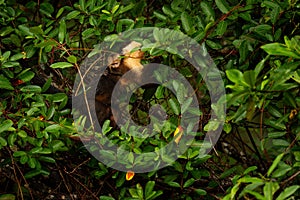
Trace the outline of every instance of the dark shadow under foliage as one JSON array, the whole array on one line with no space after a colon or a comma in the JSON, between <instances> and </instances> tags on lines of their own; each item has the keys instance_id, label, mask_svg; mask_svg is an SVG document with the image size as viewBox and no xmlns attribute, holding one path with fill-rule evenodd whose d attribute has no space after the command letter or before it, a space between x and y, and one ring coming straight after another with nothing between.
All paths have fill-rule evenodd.
<instances>
[{"instance_id":1,"label":"dark shadow under foliage","mask_svg":"<svg viewBox=\"0 0 300 200\"><path fill-rule=\"evenodd\" d=\"M300 195L300 148L299 144L300 134L300 67L299 1L276 1L260 0L256 1L216 0L194 1L190 0L160 1L111 0L107 1L76 0L72 1L2 1L0 3L0 200L27 199L99 199L103 200L126 199L272 199L280 200L298 199ZM167 154L151 160L159 159L171 165L156 171L137 174L129 181L128 173L118 171L103 164L94 158L83 145L80 139L91 141L104 134L112 141L129 151L137 153L150 152L171 142L180 149L181 136L185 133L179 125L182 115L179 100L173 92L159 85L145 85L135 91L130 100L130 112L134 121L141 125L149 124L149 108L156 104L162 105L168 115L165 123L160 122L156 124L160 130L158 134L145 140L128 135L126 131L137 131L126 127L117 127L111 112L110 101L98 100L97 108L98 118L103 126L103 133L80 138L81 131L75 128L75 124L84 127L84 119L72 120L72 88L80 65L98 44L104 41L118 42L118 33L141 27L166 28L179 31L204 45L222 75L226 91L227 113L221 137L209 155L202 157L197 156L206 132L218 129L220 124L208 125L212 110L218 114L218 105L211 105L209 92L203 78L188 62L176 54L176 45L169 47L170 52L163 51L142 41L141 50L143 54L141 64L158 63L170 66L182 74L194 89L201 113L198 129L193 140L186 140L191 146L172 164ZM98 87L96 99L102 97L99 91L111 93L113 84L102 78ZM155 44L164 45L170 36L168 32L154 31ZM184 86L171 79L170 84L180 92ZM136 159L129 155L123 159L134 166ZM93 79L98 83L99 74L94 74ZM126 59L126 55L122 55L120 61ZM114 155L109 151L104 151L109 155ZM189 102L187 96L183 102ZM190 49L191 58L194 52ZM163 76L158 74L157 79Z\"/></svg>"}]
</instances>

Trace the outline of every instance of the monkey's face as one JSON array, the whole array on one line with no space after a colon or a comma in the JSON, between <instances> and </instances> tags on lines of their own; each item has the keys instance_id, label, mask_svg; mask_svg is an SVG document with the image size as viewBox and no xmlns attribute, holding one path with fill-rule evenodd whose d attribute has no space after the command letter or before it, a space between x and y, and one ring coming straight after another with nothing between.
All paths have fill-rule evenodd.
<instances>
[{"instance_id":1,"label":"monkey's face","mask_svg":"<svg viewBox=\"0 0 300 200\"><path fill-rule=\"evenodd\" d=\"M144 55L144 52L140 51L142 50L138 50L134 52L133 52L128 55L125 55L125 57L136 59L142 59Z\"/></svg>"}]
</instances>

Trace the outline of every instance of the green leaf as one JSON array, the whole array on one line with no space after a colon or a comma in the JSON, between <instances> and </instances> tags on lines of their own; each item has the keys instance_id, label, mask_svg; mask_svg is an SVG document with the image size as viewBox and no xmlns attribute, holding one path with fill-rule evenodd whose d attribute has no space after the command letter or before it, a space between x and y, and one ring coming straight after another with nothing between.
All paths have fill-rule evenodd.
<instances>
[{"instance_id":1,"label":"green leaf","mask_svg":"<svg viewBox=\"0 0 300 200\"><path fill-rule=\"evenodd\" d=\"M65 8L63 7L61 7L58 11L56 15L56 18L59 18L64 11Z\"/></svg>"},{"instance_id":2,"label":"green leaf","mask_svg":"<svg viewBox=\"0 0 300 200\"><path fill-rule=\"evenodd\" d=\"M61 126L58 124L52 124L54 125L47 126L45 129L45 131L52 133L55 133L60 131L61 130Z\"/></svg>"},{"instance_id":3,"label":"green leaf","mask_svg":"<svg viewBox=\"0 0 300 200\"><path fill-rule=\"evenodd\" d=\"M280 193L280 195L275 199L278 200L285 200L296 192L300 187L299 185L292 185L294 186L290 186L284 189L284 191Z\"/></svg>"},{"instance_id":4,"label":"green leaf","mask_svg":"<svg viewBox=\"0 0 300 200\"><path fill-rule=\"evenodd\" d=\"M189 98L185 101L183 103L181 107L181 112L182 114L185 113L190 106L193 100L193 98L191 97ZM194 109L196 109L195 107Z\"/></svg>"},{"instance_id":5,"label":"green leaf","mask_svg":"<svg viewBox=\"0 0 300 200\"><path fill-rule=\"evenodd\" d=\"M245 71L243 76L246 83L247 84L251 87L249 88L254 88L255 86L256 81L255 72L252 70L247 70L249 71Z\"/></svg>"},{"instance_id":6,"label":"green leaf","mask_svg":"<svg viewBox=\"0 0 300 200\"><path fill-rule=\"evenodd\" d=\"M252 167L248 167L243 173L245 175L251 172L256 170L257 168L257 166L250 166Z\"/></svg>"},{"instance_id":7,"label":"green leaf","mask_svg":"<svg viewBox=\"0 0 300 200\"><path fill-rule=\"evenodd\" d=\"M204 127L204 131L213 131L217 130L220 124L220 122L218 121L210 120Z\"/></svg>"},{"instance_id":8,"label":"green leaf","mask_svg":"<svg viewBox=\"0 0 300 200\"><path fill-rule=\"evenodd\" d=\"M164 5L162 8L162 10L164 13L165 14L169 16L170 16L171 19L175 17L176 14L174 13L169 5Z\"/></svg>"},{"instance_id":9,"label":"green leaf","mask_svg":"<svg viewBox=\"0 0 300 200\"><path fill-rule=\"evenodd\" d=\"M10 61L14 61L24 58L24 54L22 53L16 53L18 54L14 54L14 55L10 57Z\"/></svg>"},{"instance_id":10,"label":"green leaf","mask_svg":"<svg viewBox=\"0 0 300 200\"><path fill-rule=\"evenodd\" d=\"M166 21L167 19L168 18L164 15L156 11L154 11L153 14L154 16L163 21Z\"/></svg>"},{"instance_id":11,"label":"green leaf","mask_svg":"<svg viewBox=\"0 0 300 200\"><path fill-rule=\"evenodd\" d=\"M73 63L77 63L77 57L73 55L72 55L68 57L67 60L68 62Z\"/></svg>"},{"instance_id":12,"label":"green leaf","mask_svg":"<svg viewBox=\"0 0 300 200\"><path fill-rule=\"evenodd\" d=\"M49 88L51 86L52 78L50 78L52 77L48 78L42 88L42 92L46 92Z\"/></svg>"},{"instance_id":13,"label":"green leaf","mask_svg":"<svg viewBox=\"0 0 300 200\"><path fill-rule=\"evenodd\" d=\"M15 200L16 198L16 196L12 194L3 194L1 195L0 196L0 200Z\"/></svg>"},{"instance_id":14,"label":"green leaf","mask_svg":"<svg viewBox=\"0 0 300 200\"><path fill-rule=\"evenodd\" d=\"M41 147L36 147L32 149L28 152L31 154L36 154L40 152L43 148Z\"/></svg>"},{"instance_id":15,"label":"green leaf","mask_svg":"<svg viewBox=\"0 0 300 200\"><path fill-rule=\"evenodd\" d=\"M0 146L2 146L2 147L7 145L7 142L5 138L4 140L4 138L0 136Z\"/></svg>"},{"instance_id":16,"label":"green leaf","mask_svg":"<svg viewBox=\"0 0 300 200\"><path fill-rule=\"evenodd\" d=\"M38 175L42 173L42 170L40 169L37 169L30 171L25 174L24 177L27 179L31 178Z\"/></svg>"},{"instance_id":17,"label":"green leaf","mask_svg":"<svg viewBox=\"0 0 300 200\"><path fill-rule=\"evenodd\" d=\"M155 181L148 181L145 187L145 194L146 200L151 194L152 196L153 189L155 185Z\"/></svg>"},{"instance_id":18,"label":"green leaf","mask_svg":"<svg viewBox=\"0 0 300 200\"><path fill-rule=\"evenodd\" d=\"M76 10L72 11L71 12L67 14L66 19L68 20L72 19L76 17L80 14L80 11Z\"/></svg>"},{"instance_id":19,"label":"green leaf","mask_svg":"<svg viewBox=\"0 0 300 200\"><path fill-rule=\"evenodd\" d=\"M26 138L27 137L27 133L23 130L21 130L17 133L19 137L20 136L22 138Z\"/></svg>"},{"instance_id":20,"label":"green leaf","mask_svg":"<svg viewBox=\"0 0 300 200\"><path fill-rule=\"evenodd\" d=\"M54 102L62 102L66 100L68 98L66 94L64 93L56 93L55 95L54 93L52 97L53 101Z\"/></svg>"},{"instance_id":21,"label":"green leaf","mask_svg":"<svg viewBox=\"0 0 300 200\"><path fill-rule=\"evenodd\" d=\"M143 189L141 185L140 184L139 182L136 186L137 190L136 190L139 197L139 199L143 199L143 195L144 197L143 193Z\"/></svg>"},{"instance_id":22,"label":"green leaf","mask_svg":"<svg viewBox=\"0 0 300 200\"><path fill-rule=\"evenodd\" d=\"M16 67L20 65L19 62L15 61L10 61L3 63L2 68L9 68Z\"/></svg>"},{"instance_id":23,"label":"green leaf","mask_svg":"<svg viewBox=\"0 0 300 200\"><path fill-rule=\"evenodd\" d=\"M20 89L22 92L33 93L41 93L41 87L36 85L29 85L25 86Z\"/></svg>"},{"instance_id":24,"label":"green leaf","mask_svg":"<svg viewBox=\"0 0 300 200\"><path fill-rule=\"evenodd\" d=\"M271 55L286 56L294 58L300 59L300 55L296 52L290 49L285 45L278 43L270 43L272 44L267 44L260 47L267 52L267 53Z\"/></svg>"},{"instance_id":25,"label":"green leaf","mask_svg":"<svg viewBox=\"0 0 300 200\"><path fill-rule=\"evenodd\" d=\"M180 113L180 106L178 102L179 101L177 101L172 98L169 100L169 103L173 112L177 115L181 114Z\"/></svg>"},{"instance_id":26,"label":"green leaf","mask_svg":"<svg viewBox=\"0 0 300 200\"><path fill-rule=\"evenodd\" d=\"M230 70L226 70L226 74L229 80L235 83L239 83L244 79L243 74L242 72L237 69L228 69Z\"/></svg>"},{"instance_id":27,"label":"green leaf","mask_svg":"<svg viewBox=\"0 0 300 200\"><path fill-rule=\"evenodd\" d=\"M207 194L207 192L205 190L201 189L195 189L194 192L195 192L199 195L203 196Z\"/></svg>"},{"instance_id":28,"label":"green leaf","mask_svg":"<svg viewBox=\"0 0 300 200\"><path fill-rule=\"evenodd\" d=\"M73 64L66 62L59 62L55 63L49 66L52 68L58 68L62 69L66 68L73 67Z\"/></svg>"},{"instance_id":29,"label":"green leaf","mask_svg":"<svg viewBox=\"0 0 300 200\"><path fill-rule=\"evenodd\" d=\"M8 130L11 126L12 128L13 122L13 121L8 119L8 120L3 121L0 125L0 133L1 133Z\"/></svg>"},{"instance_id":30,"label":"green leaf","mask_svg":"<svg viewBox=\"0 0 300 200\"><path fill-rule=\"evenodd\" d=\"M23 151L15 151L13 154L14 157L19 157L27 155L27 153Z\"/></svg>"},{"instance_id":31,"label":"green leaf","mask_svg":"<svg viewBox=\"0 0 300 200\"><path fill-rule=\"evenodd\" d=\"M215 17L215 13L211 5L205 1L201 1L200 5L202 10L207 17L212 19L213 21Z\"/></svg>"},{"instance_id":32,"label":"green leaf","mask_svg":"<svg viewBox=\"0 0 300 200\"><path fill-rule=\"evenodd\" d=\"M182 12L181 16L181 20L182 26L186 33L190 33L189 32L192 28L192 20L190 16L185 12Z\"/></svg>"},{"instance_id":33,"label":"green leaf","mask_svg":"<svg viewBox=\"0 0 300 200\"><path fill-rule=\"evenodd\" d=\"M236 172L237 168L237 166L235 166L233 167L229 169L228 169L220 175L220 179L223 179Z\"/></svg>"},{"instance_id":34,"label":"green leaf","mask_svg":"<svg viewBox=\"0 0 300 200\"><path fill-rule=\"evenodd\" d=\"M116 31L119 33L124 31L132 29L134 26L134 21L131 19L122 19L118 20L116 27ZM125 30L123 30L123 28L125 25Z\"/></svg>"},{"instance_id":35,"label":"green leaf","mask_svg":"<svg viewBox=\"0 0 300 200\"><path fill-rule=\"evenodd\" d=\"M31 68L27 69L23 71L19 74L18 75L16 78L20 79L25 82L29 82L35 75L35 73L31 71L29 71L30 69Z\"/></svg>"},{"instance_id":36,"label":"green leaf","mask_svg":"<svg viewBox=\"0 0 300 200\"><path fill-rule=\"evenodd\" d=\"M108 196L100 196L99 199L102 200L116 200L112 197Z\"/></svg>"},{"instance_id":37,"label":"green leaf","mask_svg":"<svg viewBox=\"0 0 300 200\"><path fill-rule=\"evenodd\" d=\"M58 39L61 44L63 44L66 37L66 32L67 32L65 20L63 18L60 22L58 35Z\"/></svg>"},{"instance_id":38,"label":"green leaf","mask_svg":"<svg viewBox=\"0 0 300 200\"><path fill-rule=\"evenodd\" d=\"M95 34L95 29L93 28L89 28L85 30L82 32L82 35L85 40L86 39L95 35L94 32ZM109 37L108 35L107 37Z\"/></svg>"},{"instance_id":39,"label":"green leaf","mask_svg":"<svg viewBox=\"0 0 300 200\"><path fill-rule=\"evenodd\" d=\"M61 148L65 146L65 144L60 140L55 140L51 142L51 146L54 153L55 152L61 150Z\"/></svg>"},{"instance_id":40,"label":"green leaf","mask_svg":"<svg viewBox=\"0 0 300 200\"><path fill-rule=\"evenodd\" d=\"M290 166L286 164L281 162L279 165L279 166L272 174L272 178L278 178L286 175L292 168L291 166L290 168Z\"/></svg>"},{"instance_id":41,"label":"green leaf","mask_svg":"<svg viewBox=\"0 0 300 200\"><path fill-rule=\"evenodd\" d=\"M43 162L54 163L57 161L53 158L48 156L39 156L38 159Z\"/></svg>"},{"instance_id":42,"label":"green leaf","mask_svg":"<svg viewBox=\"0 0 300 200\"><path fill-rule=\"evenodd\" d=\"M225 0L215 0L215 2L219 10L223 13L224 13L224 14L229 12L230 8L228 4Z\"/></svg>"},{"instance_id":43,"label":"green leaf","mask_svg":"<svg viewBox=\"0 0 300 200\"><path fill-rule=\"evenodd\" d=\"M232 128L231 124L230 123L226 123L223 125L223 129L227 134L231 132Z\"/></svg>"},{"instance_id":44,"label":"green leaf","mask_svg":"<svg viewBox=\"0 0 300 200\"><path fill-rule=\"evenodd\" d=\"M262 179L255 177L246 176L241 178L237 181L240 183L263 183L264 181Z\"/></svg>"},{"instance_id":45,"label":"green leaf","mask_svg":"<svg viewBox=\"0 0 300 200\"><path fill-rule=\"evenodd\" d=\"M179 188L181 187L179 183L172 181L170 182L166 183L172 187Z\"/></svg>"},{"instance_id":46,"label":"green leaf","mask_svg":"<svg viewBox=\"0 0 300 200\"><path fill-rule=\"evenodd\" d=\"M193 178L188 179L185 183L184 182L183 188L186 188L191 186L195 181L195 179Z\"/></svg>"},{"instance_id":47,"label":"green leaf","mask_svg":"<svg viewBox=\"0 0 300 200\"><path fill-rule=\"evenodd\" d=\"M273 196L276 191L280 188L278 183L276 182L269 182L265 183L265 185L263 189L265 199L268 200L273 200Z\"/></svg>"},{"instance_id":48,"label":"green leaf","mask_svg":"<svg viewBox=\"0 0 300 200\"><path fill-rule=\"evenodd\" d=\"M257 192L249 190L244 190L245 192L250 194L254 196L257 200L266 200L266 198L264 196Z\"/></svg>"},{"instance_id":49,"label":"green leaf","mask_svg":"<svg viewBox=\"0 0 300 200\"><path fill-rule=\"evenodd\" d=\"M218 25L216 29L216 33L217 35L222 36L225 32L227 29L227 25L229 24L225 21L221 21Z\"/></svg>"},{"instance_id":50,"label":"green leaf","mask_svg":"<svg viewBox=\"0 0 300 200\"><path fill-rule=\"evenodd\" d=\"M22 164L28 163L27 162L29 159L30 158L26 155L22 156L21 155L20 162Z\"/></svg>"},{"instance_id":51,"label":"green leaf","mask_svg":"<svg viewBox=\"0 0 300 200\"><path fill-rule=\"evenodd\" d=\"M14 86L13 88L9 80L1 74L0 77L0 89L14 90Z\"/></svg>"},{"instance_id":52,"label":"green leaf","mask_svg":"<svg viewBox=\"0 0 300 200\"><path fill-rule=\"evenodd\" d=\"M269 54L268 56L260 61L256 66L254 70L255 74L255 79L256 79L263 68L266 61L267 60L269 59Z\"/></svg>"},{"instance_id":53,"label":"green leaf","mask_svg":"<svg viewBox=\"0 0 300 200\"><path fill-rule=\"evenodd\" d=\"M39 26L34 26L36 27L31 27L30 26L29 31L35 35L39 36L37 35L43 35L44 34L42 28Z\"/></svg>"},{"instance_id":54,"label":"green leaf","mask_svg":"<svg viewBox=\"0 0 300 200\"><path fill-rule=\"evenodd\" d=\"M282 153L277 156L268 170L267 174L268 178L277 166L278 164L281 160L285 154L283 153Z\"/></svg>"}]
</instances>

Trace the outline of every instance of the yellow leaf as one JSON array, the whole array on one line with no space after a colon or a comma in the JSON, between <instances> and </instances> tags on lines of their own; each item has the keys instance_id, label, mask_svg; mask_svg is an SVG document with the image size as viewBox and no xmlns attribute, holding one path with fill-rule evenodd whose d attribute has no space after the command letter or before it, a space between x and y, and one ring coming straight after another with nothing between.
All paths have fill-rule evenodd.
<instances>
[{"instance_id":1,"label":"yellow leaf","mask_svg":"<svg viewBox=\"0 0 300 200\"><path fill-rule=\"evenodd\" d=\"M132 171L127 171L126 176L126 180L128 181L132 179L134 177L135 173Z\"/></svg>"},{"instance_id":2,"label":"yellow leaf","mask_svg":"<svg viewBox=\"0 0 300 200\"><path fill-rule=\"evenodd\" d=\"M183 134L183 128L179 125L176 129L174 133L175 141L176 145L177 144L179 143L181 138Z\"/></svg>"}]
</instances>

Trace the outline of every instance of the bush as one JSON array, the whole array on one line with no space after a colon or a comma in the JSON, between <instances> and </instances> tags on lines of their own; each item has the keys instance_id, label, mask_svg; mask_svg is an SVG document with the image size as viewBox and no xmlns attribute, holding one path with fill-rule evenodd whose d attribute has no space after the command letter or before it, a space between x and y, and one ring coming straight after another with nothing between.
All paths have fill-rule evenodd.
<instances>
[{"instance_id":1,"label":"bush","mask_svg":"<svg viewBox=\"0 0 300 200\"><path fill-rule=\"evenodd\" d=\"M63 194L74 198L115 199L159 199L163 198L182 199L212 199L216 198L231 199L255 198L260 199L290 199L299 197L299 167L300 160L299 139L300 101L299 88L300 80L299 1L263 1L209 0L198 2L189 0L181 1L154 1L150 3L146 1L89 1L83 0L54 3L48 0L39 1L11 2L0 1L0 70L0 152L1 180L0 199L45 199L53 195L61 199ZM73 123L84 125L85 117L73 122L70 99L76 74L81 69L80 65L96 45L104 41L118 43L120 33L144 27L157 27L153 33L156 42L164 46L173 31L165 32L157 28L167 28L195 39L200 44L204 45L221 73L226 89L227 114L221 138L210 155L199 157L199 150L208 131L218 129L220 123L208 124L212 112L219 113L221 108L211 105L209 86L205 86L205 77L201 77L185 59L177 55L178 47L193 57L193 50L179 43L169 47L169 52L160 50L154 46L144 46L145 57L143 64L156 62L172 67L181 73L191 84L200 103L201 120L199 129L193 133L196 139L185 141L191 145L176 162L172 162L172 155L164 154L162 160L170 166L155 171L137 174L132 179L129 172L136 159L130 154L124 157L128 165L128 172L117 171L99 162L91 156L79 140L80 133ZM162 132L153 137L142 140L137 137L128 136L125 130L136 131L129 127L118 129L112 128L109 120L104 123L102 133L117 144L134 153L148 152L161 147L173 140L174 146L178 145L184 130L180 130L180 104L187 99L179 99L169 90L161 86L153 85L139 89L132 97L130 103L136 120L141 124L147 124L149 108L159 102L164 108L169 117ZM185 86L172 80L168 83L178 92L183 91ZM50 188L52 192L39 191L40 181L45 190ZM156 79L165 80L158 73ZM111 156L111 152L105 150L104 154Z\"/></svg>"}]
</instances>

